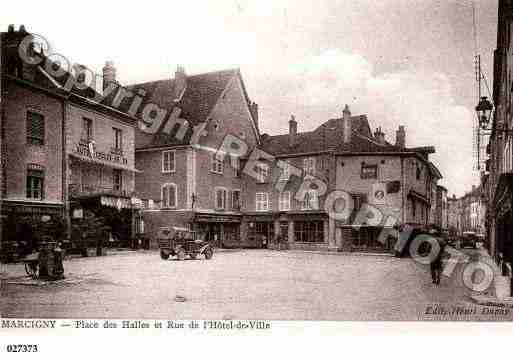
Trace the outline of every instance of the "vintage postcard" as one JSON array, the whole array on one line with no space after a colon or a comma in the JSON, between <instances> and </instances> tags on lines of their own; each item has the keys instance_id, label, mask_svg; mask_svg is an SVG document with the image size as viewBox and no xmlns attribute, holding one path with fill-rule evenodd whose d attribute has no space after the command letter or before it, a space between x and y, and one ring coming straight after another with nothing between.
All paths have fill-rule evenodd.
<instances>
[{"instance_id":1,"label":"vintage postcard","mask_svg":"<svg viewBox=\"0 0 513 359\"><path fill-rule=\"evenodd\" d=\"M513 200L512 40L513 2L509 0L390 0L256 1L246 0L122 3L91 0L85 3L8 2L0 6L0 292L0 333L83 333L88 331L141 332L269 333L279 328L367 322L512 322ZM42 350L36 339L2 343L0 354Z\"/></svg>"}]
</instances>

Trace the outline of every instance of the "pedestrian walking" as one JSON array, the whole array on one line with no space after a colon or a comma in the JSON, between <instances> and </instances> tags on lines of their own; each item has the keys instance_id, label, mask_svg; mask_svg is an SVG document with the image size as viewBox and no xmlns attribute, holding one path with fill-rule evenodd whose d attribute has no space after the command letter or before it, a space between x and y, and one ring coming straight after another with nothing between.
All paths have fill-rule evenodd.
<instances>
[{"instance_id":1,"label":"pedestrian walking","mask_svg":"<svg viewBox=\"0 0 513 359\"><path fill-rule=\"evenodd\" d=\"M443 253L445 249L445 242L438 238L435 239L438 241L439 247L438 253L435 254L437 255L433 259L430 264L430 269L431 273L432 281L433 284L438 285L440 284L440 280L441 274L443 267L442 261Z\"/></svg>"}]
</instances>

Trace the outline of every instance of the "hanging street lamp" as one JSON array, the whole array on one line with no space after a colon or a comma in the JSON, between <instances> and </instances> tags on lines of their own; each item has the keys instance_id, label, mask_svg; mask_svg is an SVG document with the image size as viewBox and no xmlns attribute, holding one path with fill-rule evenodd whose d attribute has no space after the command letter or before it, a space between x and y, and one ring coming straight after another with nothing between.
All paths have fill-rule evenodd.
<instances>
[{"instance_id":1,"label":"hanging street lamp","mask_svg":"<svg viewBox=\"0 0 513 359\"><path fill-rule=\"evenodd\" d=\"M486 96L482 96L478 104L475 109L477 114L478 119L480 128L484 130L487 130L490 123L492 111L493 111L493 107L492 103L488 100Z\"/></svg>"}]
</instances>

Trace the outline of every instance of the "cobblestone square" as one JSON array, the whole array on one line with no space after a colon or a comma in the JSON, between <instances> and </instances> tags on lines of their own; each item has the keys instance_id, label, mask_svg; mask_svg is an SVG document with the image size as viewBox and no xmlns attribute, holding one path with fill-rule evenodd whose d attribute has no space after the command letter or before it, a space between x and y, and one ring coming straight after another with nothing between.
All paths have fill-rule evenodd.
<instances>
[{"instance_id":1,"label":"cobblestone square","mask_svg":"<svg viewBox=\"0 0 513 359\"><path fill-rule=\"evenodd\" d=\"M211 261L203 259L178 261L173 259L163 261L155 251L141 252L127 252L101 257L75 258L65 261L66 280L44 285L26 285L22 264L3 265L1 308L1 317L60 318L226 319L315 320L513 320L511 310L506 313L482 313L483 307L472 303L459 280L460 270L456 270L453 278L443 278L440 288L432 285L428 270L409 259L380 255L336 254L293 251L241 250L216 253Z\"/></svg>"}]
</instances>

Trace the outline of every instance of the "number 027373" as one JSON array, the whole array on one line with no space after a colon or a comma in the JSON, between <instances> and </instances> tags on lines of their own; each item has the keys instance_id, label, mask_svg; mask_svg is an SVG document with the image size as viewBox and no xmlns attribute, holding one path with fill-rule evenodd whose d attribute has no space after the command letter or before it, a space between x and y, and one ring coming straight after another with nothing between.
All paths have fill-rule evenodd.
<instances>
[{"instance_id":1,"label":"number 027373","mask_svg":"<svg viewBox=\"0 0 513 359\"><path fill-rule=\"evenodd\" d=\"M38 345L18 344L10 344L6 346L7 353L8 352L13 352L11 353L18 352L38 352Z\"/></svg>"}]
</instances>

